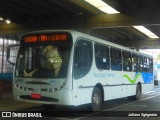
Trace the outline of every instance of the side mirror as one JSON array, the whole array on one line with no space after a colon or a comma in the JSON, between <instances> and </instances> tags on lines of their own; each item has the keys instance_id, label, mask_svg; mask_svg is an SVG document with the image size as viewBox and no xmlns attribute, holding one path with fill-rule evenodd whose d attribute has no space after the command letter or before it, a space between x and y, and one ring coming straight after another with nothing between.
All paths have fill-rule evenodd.
<instances>
[{"instance_id":1,"label":"side mirror","mask_svg":"<svg viewBox=\"0 0 160 120\"><path fill-rule=\"evenodd\" d=\"M13 65L15 65L17 53L18 52L19 44L13 44L15 45L11 45L7 46L7 52L6 50L7 53L6 58L9 63Z\"/></svg>"}]
</instances>

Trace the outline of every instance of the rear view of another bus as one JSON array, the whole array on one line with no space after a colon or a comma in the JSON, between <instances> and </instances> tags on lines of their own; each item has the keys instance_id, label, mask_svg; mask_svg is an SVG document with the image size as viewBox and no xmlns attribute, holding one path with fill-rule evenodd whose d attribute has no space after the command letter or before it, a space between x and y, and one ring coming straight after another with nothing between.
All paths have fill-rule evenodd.
<instances>
[{"instance_id":1,"label":"rear view of another bus","mask_svg":"<svg viewBox=\"0 0 160 120\"><path fill-rule=\"evenodd\" d=\"M69 71L71 66L69 61L71 52L72 44L72 37L70 33L65 31L56 32L54 31L42 31L40 32L35 32L24 34L21 38L19 51L17 56L17 60L15 68L15 72L13 84L13 90L14 98L17 100L23 101L40 103L47 104L61 104L70 105L72 100L71 96L71 84L69 84L71 75L67 75L71 72Z\"/></svg>"}]
</instances>

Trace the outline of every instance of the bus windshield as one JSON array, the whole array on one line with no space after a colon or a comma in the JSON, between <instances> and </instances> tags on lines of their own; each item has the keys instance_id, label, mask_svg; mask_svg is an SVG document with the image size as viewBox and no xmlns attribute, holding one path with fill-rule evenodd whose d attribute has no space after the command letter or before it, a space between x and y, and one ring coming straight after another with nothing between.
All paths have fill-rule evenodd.
<instances>
[{"instance_id":1,"label":"bus windshield","mask_svg":"<svg viewBox=\"0 0 160 120\"><path fill-rule=\"evenodd\" d=\"M20 47L18 55L16 68L15 70L15 74L17 77L21 77L40 78L65 78L67 74L68 63L69 59L71 45L69 46L64 44L59 45L53 44L55 45L49 44L51 45L44 45L36 46L38 45L30 46L24 46Z\"/></svg>"}]
</instances>

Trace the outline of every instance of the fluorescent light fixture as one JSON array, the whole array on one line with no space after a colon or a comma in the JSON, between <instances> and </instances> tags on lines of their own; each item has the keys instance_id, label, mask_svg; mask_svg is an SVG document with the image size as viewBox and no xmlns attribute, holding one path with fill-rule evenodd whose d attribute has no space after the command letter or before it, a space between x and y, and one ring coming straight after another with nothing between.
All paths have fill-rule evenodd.
<instances>
[{"instance_id":1,"label":"fluorescent light fixture","mask_svg":"<svg viewBox=\"0 0 160 120\"><path fill-rule=\"evenodd\" d=\"M9 24L12 22L9 20L5 20L6 23Z\"/></svg>"},{"instance_id":2,"label":"fluorescent light fixture","mask_svg":"<svg viewBox=\"0 0 160 120\"><path fill-rule=\"evenodd\" d=\"M3 19L1 16L0 18L1 22Z\"/></svg>"},{"instance_id":3,"label":"fluorescent light fixture","mask_svg":"<svg viewBox=\"0 0 160 120\"><path fill-rule=\"evenodd\" d=\"M100 10L108 14L112 14L121 13L117 11L113 8L101 0L85 0L85 1L94 6Z\"/></svg>"},{"instance_id":4,"label":"fluorescent light fixture","mask_svg":"<svg viewBox=\"0 0 160 120\"><path fill-rule=\"evenodd\" d=\"M146 35L151 38L160 38L157 36L152 32L143 26L133 26L133 27Z\"/></svg>"}]
</instances>

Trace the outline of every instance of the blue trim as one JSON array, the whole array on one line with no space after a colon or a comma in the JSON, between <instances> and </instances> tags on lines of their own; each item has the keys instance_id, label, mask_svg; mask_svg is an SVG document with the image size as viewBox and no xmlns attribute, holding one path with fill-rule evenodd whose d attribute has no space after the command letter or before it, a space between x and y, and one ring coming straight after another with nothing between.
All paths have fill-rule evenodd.
<instances>
[{"instance_id":1,"label":"blue trim","mask_svg":"<svg viewBox=\"0 0 160 120\"><path fill-rule=\"evenodd\" d=\"M153 73L140 73L142 74L144 83L152 83L153 81Z\"/></svg>"},{"instance_id":2,"label":"blue trim","mask_svg":"<svg viewBox=\"0 0 160 120\"><path fill-rule=\"evenodd\" d=\"M13 80L13 73L0 73L0 80L11 81Z\"/></svg>"}]
</instances>

